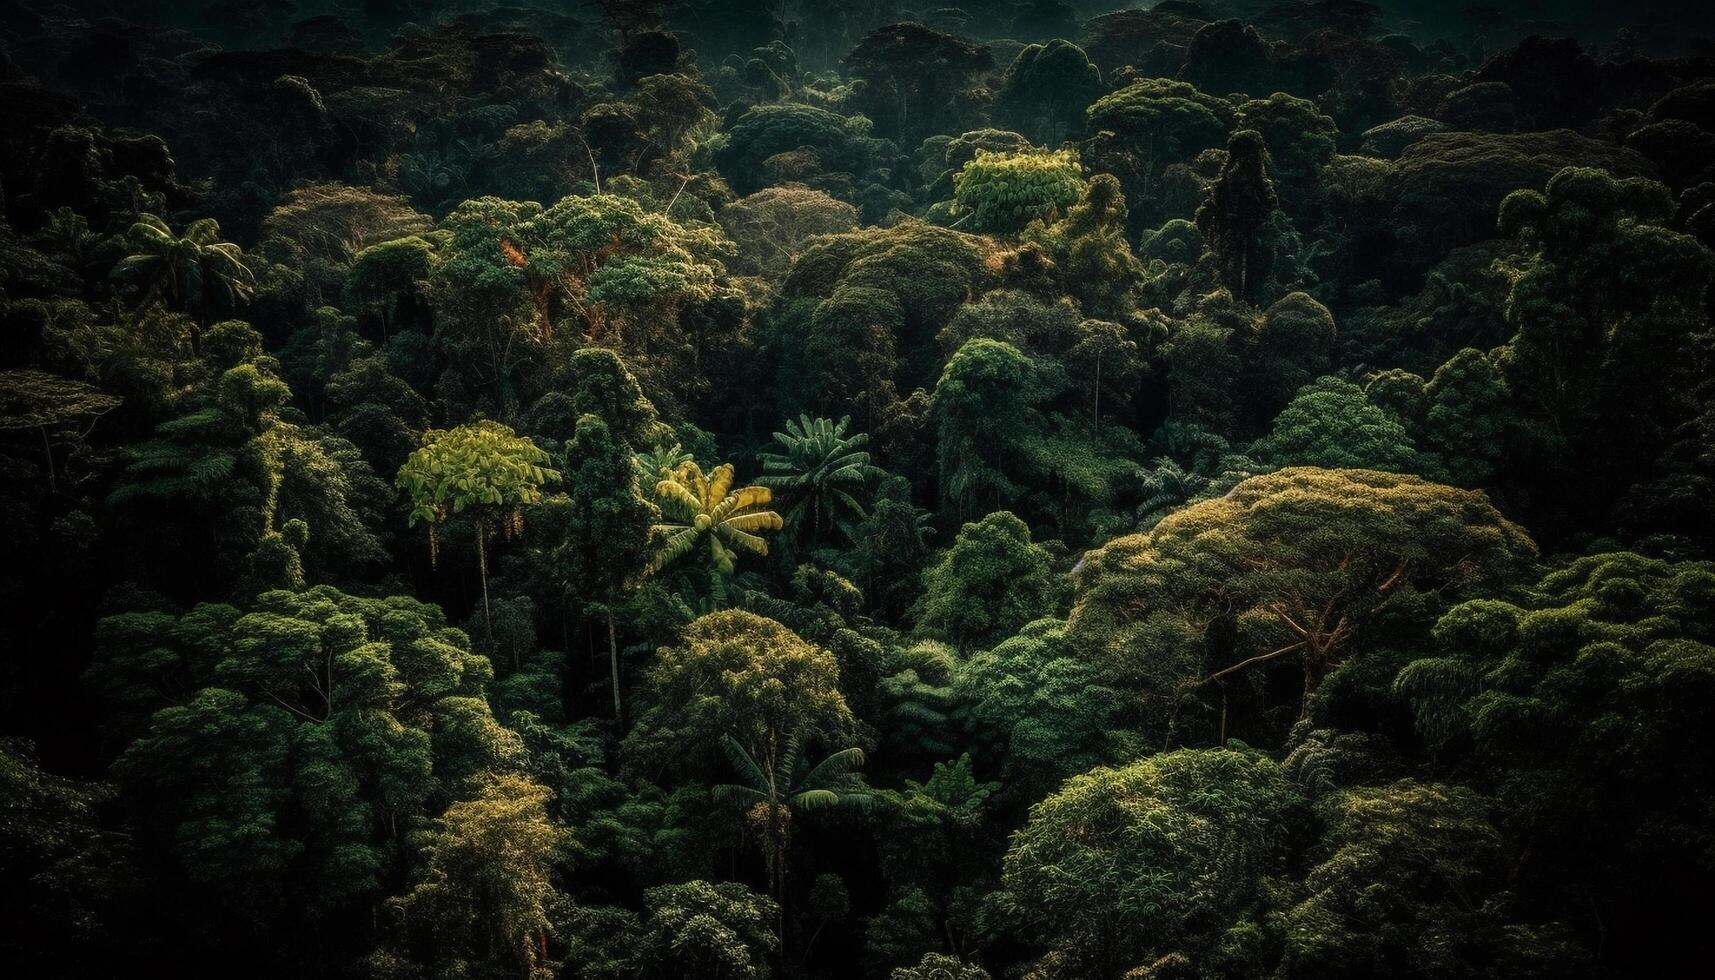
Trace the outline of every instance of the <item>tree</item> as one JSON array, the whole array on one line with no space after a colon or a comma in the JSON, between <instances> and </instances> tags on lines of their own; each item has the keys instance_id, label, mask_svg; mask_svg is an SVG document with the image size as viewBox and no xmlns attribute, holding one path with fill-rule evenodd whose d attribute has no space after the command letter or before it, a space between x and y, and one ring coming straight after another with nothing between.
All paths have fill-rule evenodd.
<instances>
[{"instance_id":1,"label":"tree","mask_svg":"<svg viewBox=\"0 0 1715 980\"><path fill-rule=\"evenodd\" d=\"M1259 95L1273 87L1274 53L1269 43L1255 26L1236 19L1222 19L1205 24L1198 28L1187 46L1179 77L1204 90L1218 92L1238 92Z\"/></svg>"},{"instance_id":2,"label":"tree","mask_svg":"<svg viewBox=\"0 0 1715 980\"><path fill-rule=\"evenodd\" d=\"M1003 154L980 152L954 178L955 195L952 213L957 217L956 224L974 232L1015 234L1034 220L1053 220L1082 197L1085 186L1076 157L1068 151Z\"/></svg>"},{"instance_id":3,"label":"tree","mask_svg":"<svg viewBox=\"0 0 1715 980\"><path fill-rule=\"evenodd\" d=\"M723 207L717 217L740 251L734 270L749 275L782 276L813 236L849 232L858 226L858 212L856 208L825 193L802 185L789 184L765 188Z\"/></svg>"},{"instance_id":4,"label":"tree","mask_svg":"<svg viewBox=\"0 0 1715 980\"><path fill-rule=\"evenodd\" d=\"M1084 109L1102 94L1102 74L1080 47L1057 37L1043 44L1028 44L1021 49L1003 76L996 96L995 113L997 121L1026 135L1042 145L1053 147L1082 133Z\"/></svg>"},{"instance_id":5,"label":"tree","mask_svg":"<svg viewBox=\"0 0 1715 980\"><path fill-rule=\"evenodd\" d=\"M1270 304L1253 332L1245 333L1241 353L1244 365L1239 387L1247 393L1243 400L1245 422L1253 431L1267 425L1302 389L1326 373L1331 366L1337 338L1334 316L1323 304L1304 292L1293 292Z\"/></svg>"},{"instance_id":6,"label":"tree","mask_svg":"<svg viewBox=\"0 0 1715 980\"><path fill-rule=\"evenodd\" d=\"M552 975L548 954L549 909L559 895L552 881L551 866L571 845L571 832L548 817L549 790L520 775L504 774L481 777L474 798L454 802L423 836L423 864L413 887L396 901L444 958L456 961L465 958L518 969L526 978Z\"/></svg>"},{"instance_id":7,"label":"tree","mask_svg":"<svg viewBox=\"0 0 1715 980\"><path fill-rule=\"evenodd\" d=\"M1122 390L1133 387L1125 382L1135 382L1140 369L1139 348L1124 326L1108 321L1088 319L1079 322L1077 342L1066 351L1066 359L1073 368L1088 368L1092 426L1099 429L1104 367L1108 373L1109 384Z\"/></svg>"},{"instance_id":8,"label":"tree","mask_svg":"<svg viewBox=\"0 0 1715 980\"><path fill-rule=\"evenodd\" d=\"M788 734L797 733L801 739L837 742L850 736L851 713L839 688L839 663L830 651L805 641L782 624L746 611L729 610L703 615L684 629L681 643L660 649L647 675L650 699L626 741L626 764L647 772L667 772L692 778L725 767L725 737L735 738L753 760L776 772L786 768L782 753Z\"/></svg>"},{"instance_id":9,"label":"tree","mask_svg":"<svg viewBox=\"0 0 1715 980\"><path fill-rule=\"evenodd\" d=\"M714 883L698 880L647 889L643 897L647 914L634 953L634 964L646 980L673 980L677 978L721 978L725 980L768 980L773 974L770 964L781 946L774 926L779 916L779 905L738 883Z\"/></svg>"},{"instance_id":10,"label":"tree","mask_svg":"<svg viewBox=\"0 0 1715 980\"><path fill-rule=\"evenodd\" d=\"M1114 687L1098 661L1080 656L1067 640L1065 621L1039 618L988 650L975 654L958 667L955 686L958 698L966 705L974 735L985 744L994 743L1007 791L1025 799L1040 799L1070 777L1117 758L1128 742L1121 715L1129 700Z\"/></svg>"},{"instance_id":11,"label":"tree","mask_svg":"<svg viewBox=\"0 0 1715 980\"><path fill-rule=\"evenodd\" d=\"M1277 209L1278 199L1269 170L1269 154L1262 136L1253 130L1240 130L1229 139L1226 158L1204 204L1197 210L1196 223L1214 259L1218 278L1239 300L1254 300L1269 277L1274 260L1271 245L1263 239L1264 230Z\"/></svg>"},{"instance_id":12,"label":"tree","mask_svg":"<svg viewBox=\"0 0 1715 980\"><path fill-rule=\"evenodd\" d=\"M429 816L439 803L465 798L466 781L484 770L510 768L522 751L516 735L497 724L482 696L493 670L436 607L405 597L360 598L321 585L303 592L265 592L245 608L201 603L184 614L127 611L96 624L96 658L87 676L113 705L111 732L126 746L113 766L147 841L172 856L195 889L257 925L296 913L311 921L339 913L360 914L400 872L401 837L414 819Z\"/></svg>"},{"instance_id":13,"label":"tree","mask_svg":"<svg viewBox=\"0 0 1715 980\"><path fill-rule=\"evenodd\" d=\"M1334 792L1317 802L1316 813L1325 829L1313 850L1316 862L1307 872L1293 904L1282 912L1279 926L1285 946L1277 975L1284 977L1481 976L1500 966L1527 975L1583 975L1589 967L1584 953L1567 937L1564 925L1519 922L1511 909L1504 876L1496 872L1507 866L1505 841L1490 819L1491 802L1462 786L1403 780L1384 786L1368 786Z\"/></svg>"},{"instance_id":14,"label":"tree","mask_svg":"<svg viewBox=\"0 0 1715 980\"><path fill-rule=\"evenodd\" d=\"M1382 274L1387 281L1409 287L1448 250L1494 237L1497 209L1511 191L1540 188L1566 167L1599 167L1618 177L1648 176L1653 170L1647 160L1633 150L1564 130L1513 134L1444 132L1428 135L1405 148L1394 165L1384 172L1372 200L1367 194L1357 225L1367 252L1359 258L1358 275Z\"/></svg>"},{"instance_id":15,"label":"tree","mask_svg":"<svg viewBox=\"0 0 1715 980\"><path fill-rule=\"evenodd\" d=\"M469 508L472 512L482 589L485 620L491 622L488 588L487 536L496 529L510 535L521 528L522 508L541 501L541 486L559 480L559 472L543 466L550 458L528 439L520 437L508 426L485 420L448 430L427 430L420 446L400 469L395 485L406 492L412 507L408 520L411 527L422 521L428 525L432 557L436 549L436 528Z\"/></svg>"},{"instance_id":16,"label":"tree","mask_svg":"<svg viewBox=\"0 0 1715 980\"><path fill-rule=\"evenodd\" d=\"M644 133L667 162L683 166L682 158L688 151L686 146L700 134L706 135L718 118L710 107L719 107L714 94L702 81L679 73L646 75L639 80L637 93L633 96Z\"/></svg>"},{"instance_id":17,"label":"tree","mask_svg":"<svg viewBox=\"0 0 1715 980\"><path fill-rule=\"evenodd\" d=\"M1024 230L1023 241L1042 246L1053 260L1052 274L1056 283L1078 300L1085 315L1113 320L1131 320L1149 277L1126 237L1130 213L1119 180L1107 172L1091 176L1079 201L1066 211L1064 219L1050 225L1033 225Z\"/></svg>"},{"instance_id":18,"label":"tree","mask_svg":"<svg viewBox=\"0 0 1715 980\"><path fill-rule=\"evenodd\" d=\"M1457 601L1507 587L1533 564L1537 551L1525 532L1501 516L1481 493L1432 484L1417 477L1372 471L1295 468L1245 480L1219 499L1203 501L1166 517L1150 533L1119 538L1086 556L1069 628L1075 642L1102 649L1120 665L1145 648L1174 679L1158 679L1158 695L1174 706L1187 693L1244 678L1249 671L1290 656L1303 673L1295 717L1309 715L1312 697L1330 671L1356 652L1377 649Z\"/></svg>"},{"instance_id":19,"label":"tree","mask_svg":"<svg viewBox=\"0 0 1715 980\"><path fill-rule=\"evenodd\" d=\"M510 384L520 356L512 347L538 351L552 339L564 320L572 322L586 341L618 347L643 339L631 335L637 329L652 328L680 301L713 297L720 268L716 256L729 247L717 229L704 225L685 225L646 209L635 200L611 194L567 197L544 209L539 204L484 197L463 202L442 222L453 239L434 277L436 300L450 315L451 336L484 355L494 380ZM507 328L496 334L496 320Z\"/></svg>"},{"instance_id":20,"label":"tree","mask_svg":"<svg viewBox=\"0 0 1715 980\"><path fill-rule=\"evenodd\" d=\"M346 288L353 298L375 310L381 322L383 341L387 339L403 305L408 301L417 301L426 291L434 270L436 258L433 246L420 236L411 236L381 242L364 248L354 256L346 281Z\"/></svg>"},{"instance_id":21,"label":"tree","mask_svg":"<svg viewBox=\"0 0 1715 980\"><path fill-rule=\"evenodd\" d=\"M1338 145L1339 130L1333 119L1321 112L1314 102L1277 91L1268 97L1249 100L1238 106L1236 124L1242 130L1255 131L1261 136L1266 146L1275 177L1298 203L1303 204L1315 189L1320 170L1331 161Z\"/></svg>"},{"instance_id":22,"label":"tree","mask_svg":"<svg viewBox=\"0 0 1715 980\"><path fill-rule=\"evenodd\" d=\"M959 511L1009 502L1021 491L1009 472L1017 468L1023 440L1046 429L1046 421L1038 406L1059 391L1059 381L1011 344L980 338L965 342L947 363L932 395L931 412L938 429L937 456L942 500L957 503Z\"/></svg>"},{"instance_id":23,"label":"tree","mask_svg":"<svg viewBox=\"0 0 1715 980\"><path fill-rule=\"evenodd\" d=\"M262 220L265 236L288 246L305 259L342 265L349 264L362 251L377 244L418 236L432 228L431 218L414 210L406 197L376 193L367 189L332 183L296 187Z\"/></svg>"},{"instance_id":24,"label":"tree","mask_svg":"<svg viewBox=\"0 0 1715 980\"><path fill-rule=\"evenodd\" d=\"M1020 916L1030 937L1059 957L1066 973L1108 979L1172 953L1191 954L1213 946L1258 891L1261 878L1280 868L1303 802L1278 766L1259 752L1228 748L1170 752L1117 768L1099 768L1069 780L1061 790L1031 808L1029 822L1013 837L1004 861L1002 903Z\"/></svg>"},{"instance_id":25,"label":"tree","mask_svg":"<svg viewBox=\"0 0 1715 980\"><path fill-rule=\"evenodd\" d=\"M870 463L870 455L864 448L870 439L866 433L847 434L851 417L843 417L838 423L805 415L787 421L784 432L774 433L774 443L781 449L758 454L765 473L757 480L760 485L784 492L792 502L785 512L783 528L801 535L808 518L811 540L821 539L824 528L842 527L849 530L848 521L867 518L866 503L871 481L883 475L881 470Z\"/></svg>"},{"instance_id":26,"label":"tree","mask_svg":"<svg viewBox=\"0 0 1715 980\"><path fill-rule=\"evenodd\" d=\"M869 797L854 783L853 772L864 764L863 750L854 746L831 753L808 769L807 744L800 731L793 730L759 760L731 735L723 736L722 744L742 783L716 785L715 797L744 804L746 820L764 842L771 890L777 902L784 902L787 868L794 813L865 804Z\"/></svg>"},{"instance_id":27,"label":"tree","mask_svg":"<svg viewBox=\"0 0 1715 980\"><path fill-rule=\"evenodd\" d=\"M895 968L889 975L889 980L991 980L989 973L980 967L966 963L956 957L938 953L928 953L916 966Z\"/></svg>"},{"instance_id":28,"label":"tree","mask_svg":"<svg viewBox=\"0 0 1715 980\"><path fill-rule=\"evenodd\" d=\"M1364 469L1436 477L1443 474L1439 462L1419 451L1405 425L1391 413L1371 403L1361 387L1331 375L1303 387L1275 420L1272 430L1251 449L1260 458L1282 466L1312 466L1336 469Z\"/></svg>"},{"instance_id":29,"label":"tree","mask_svg":"<svg viewBox=\"0 0 1715 980\"><path fill-rule=\"evenodd\" d=\"M574 593L606 621L615 720L622 719L619 660L615 621L615 607L636 591L655 561L655 529L661 513L644 493L632 452L615 437L601 417L588 413L580 418L566 455L571 462L569 509L565 520L565 542L555 549L555 559Z\"/></svg>"},{"instance_id":30,"label":"tree","mask_svg":"<svg viewBox=\"0 0 1715 980\"><path fill-rule=\"evenodd\" d=\"M739 194L753 194L763 189L764 160L808 147L818 169L832 173L846 172L860 178L868 173L882 143L870 137L866 122L810 105L788 103L752 106L712 142L713 163Z\"/></svg>"},{"instance_id":31,"label":"tree","mask_svg":"<svg viewBox=\"0 0 1715 980\"><path fill-rule=\"evenodd\" d=\"M1715 567L1706 562L1671 562L1624 551L1580 557L1544 574L1520 600L1477 598L1448 609L1435 625L1431 647L1400 671L1393 685L1413 713L1421 738L1448 765L1459 765L1500 801L1507 827L1531 848L1516 864L1519 886L1559 896L1549 907L1568 917L1594 913L1605 923L1602 956L1668 968L1676 954L1651 941L1659 929L1691 927L1679 895L1705 887L1709 842L1698 831L1714 777L1708 762L1683 750L1709 736L1710 721L1702 705L1715 676L1715 633L1703 612L1715 590Z\"/></svg>"},{"instance_id":32,"label":"tree","mask_svg":"<svg viewBox=\"0 0 1715 980\"><path fill-rule=\"evenodd\" d=\"M706 539L712 575L717 583L734 572L740 552L767 555L768 543L761 533L782 530L785 520L766 506L773 500L769 487L754 485L733 489L735 474L732 464L722 464L706 475L695 461L687 461L671 472L663 475L656 487L656 496L664 516L672 520L656 526L656 533L664 537L651 566L656 572L689 553Z\"/></svg>"},{"instance_id":33,"label":"tree","mask_svg":"<svg viewBox=\"0 0 1715 980\"><path fill-rule=\"evenodd\" d=\"M1692 413L1681 396L1696 358L1690 354L1705 329L1704 300L1715 266L1711 253L1692 237L1664 227L1672 206L1665 186L1641 178L1619 179L1595 169L1569 168L1554 175L1543 192L1521 191L1509 195L1500 208L1500 230L1517 238L1530 254L1513 274L1506 307L1507 322L1516 332L1499 357L1508 381L1557 457L1600 455L1619 471L1595 468L1596 487L1586 478L1579 494L1603 501L1630 468L1643 464L1664 441L1667 430Z\"/></svg>"},{"instance_id":34,"label":"tree","mask_svg":"<svg viewBox=\"0 0 1715 980\"><path fill-rule=\"evenodd\" d=\"M985 648L1009 636L1024 625L1052 612L1057 598L1046 551L1030 541L1030 528L1013 514L1001 510L962 527L950 550L924 573L918 629L942 635L962 648Z\"/></svg>"},{"instance_id":35,"label":"tree","mask_svg":"<svg viewBox=\"0 0 1715 980\"><path fill-rule=\"evenodd\" d=\"M54 434L82 427L84 436L105 415L121 405L121 399L91 385L36 370L23 369L0 372L0 431L38 431L45 458L47 481L50 492L57 490L53 443Z\"/></svg>"},{"instance_id":36,"label":"tree","mask_svg":"<svg viewBox=\"0 0 1715 980\"><path fill-rule=\"evenodd\" d=\"M248 301L255 291L256 280L237 245L220 240L220 227L214 219L204 218L191 222L179 236L161 218L144 213L126 234L125 243L130 253L114 267L111 278L120 283L139 287L144 300L159 300L173 309L195 313L199 324L206 323L208 315L217 308L234 309ZM193 348L200 339L200 331L192 330Z\"/></svg>"},{"instance_id":37,"label":"tree","mask_svg":"<svg viewBox=\"0 0 1715 980\"><path fill-rule=\"evenodd\" d=\"M867 517L853 528L851 535L853 547L841 556L837 568L861 584L864 598L880 614L891 617L902 615L916 599L918 572L930 556L928 540L932 533L928 512L912 503L910 483L902 476L888 476L878 486Z\"/></svg>"},{"instance_id":38,"label":"tree","mask_svg":"<svg viewBox=\"0 0 1715 980\"><path fill-rule=\"evenodd\" d=\"M1124 185L1133 231L1155 226L1164 216L1160 209L1158 183L1168 165L1189 160L1204 150L1220 146L1233 123L1233 108L1224 100L1206 94L1186 82L1158 78L1138 80L1093 102L1087 109L1087 131L1093 139L1084 156L1093 170L1111 172Z\"/></svg>"},{"instance_id":39,"label":"tree","mask_svg":"<svg viewBox=\"0 0 1715 980\"><path fill-rule=\"evenodd\" d=\"M909 148L932 134L952 129L967 98L966 92L980 74L994 68L989 47L972 44L913 22L902 22L870 31L842 61L850 77L863 83L857 105L875 122L879 133Z\"/></svg>"},{"instance_id":40,"label":"tree","mask_svg":"<svg viewBox=\"0 0 1715 980\"><path fill-rule=\"evenodd\" d=\"M1436 452L1456 483L1468 486L1482 485L1492 479L1516 449L1520 434L1513 393L1494 355L1472 348L1463 348L1440 366L1423 390L1425 406L1420 435L1425 447Z\"/></svg>"},{"instance_id":41,"label":"tree","mask_svg":"<svg viewBox=\"0 0 1715 980\"><path fill-rule=\"evenodd\" d=\"M592 415L604 422L612 435L636 452L644 452L663 442L669 434L666 426L661 423L656 409L619 353L607 348L583 347L572 356L572 370L576 380L571 406L579 416ZM657 471L644 474L651 479L661 476Z\"/></svg>"}]
</instances>

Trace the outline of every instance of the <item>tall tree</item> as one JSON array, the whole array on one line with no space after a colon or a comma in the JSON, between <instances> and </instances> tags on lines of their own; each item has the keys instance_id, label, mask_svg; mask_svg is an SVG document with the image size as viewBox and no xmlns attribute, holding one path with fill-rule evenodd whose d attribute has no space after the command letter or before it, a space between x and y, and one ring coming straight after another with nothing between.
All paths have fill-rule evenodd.
<instances>
[{"instance_id":1,"label":"tall tree","mask_svg":"<svg viewBox=\"0 0 1715 980\"><path fill-rule=\"evenodd\" d=\"M1205 202L1197 211L1196 224L1214 258L1219 279L1238 299L1250 301L1257 297L1272 268L1274 258L1271 244L1265 240L1264 232L1279 204L1272 177L1267 146L1260 134L1253 130L1242 130L1233 134L1228 142L1226 158Z\"/></svg>"},{"instance_id":2,"label":"tall tree","mask_svg":"<svg viewBox=\"0 0 1715 980\"><path fill-rule=\"evenodd\" d=\"M251 299L257 282L238 245L220 240L220 227L214 219L204 218L191 222L181 234L175 233L165 221L154 215L144 213L125 235L125 244L130 253L112 269L112 278L119 283L137 287L145 300L159 300L173 309L194 313L199 324L207 322L209 314L217 309L232 310ZM200 331L192 330L193 349L200 338Z\"/></svg>"},{"instance_id":3,"label":"tall tree","mask_svg":"<svg viewBox=\"0 0 1715 980\"><path fill-rule=\"evenodd\" d=\"M1148 533L1118 538L1087 556L1069 626L1076 641L1104 649L1116 665L1133 660L1137 649L1152 649L1154 664L1137 664L1138 669L1166 671L1150 693L1171 707L1166 717L1190 694L1236 681L1278 662L1297 662L1302 682L1294 716L1304 717L1328 673L1357 652L1377 649L1450 604L1515 584L1536 560L1536 548L1524 531L1501 516L1483 494L1434 484L1417 477L1372 471L1295 468L1245 480L1219 499L1204 501L1171 514ZM1226 727L1224 695L1219 719L1210 717L1211 726Z\"/></svg>"},{"instance_id":4,"label":"tall tree","mask_svg":"<svg viewBox=\"0 0 1715 980\"><path fill-rule=\"evenodd\" d=\"M732 464L722 464L706 475L694 460L663 476L656 487L656 496L666 521L655 528L662 538L651 568L657 571L690 553L706 541L710 572L718 593L725 578L733 574L740 552L767 555L768 543L762 532L779 531L784 525L783 517L768 508L773 494L766 486L747 486L734 489L735 472Z\"/></svg>"},{"instance_id":5,"label":"tall tree","mask_svg":"<svg viewBox=\"0 0 1715 980\"><path fill-rule=\"evenodd\" d=\"M788 859L794 813L867 803L868 797L854 781L853 772L865 762L861 748L851 747L834 752L813 765L808 764L806 739L795 729L758 758L730 735L723 736L722 745L742 782L715 786L715 795L745 805L746 819L764 841L771 889L776 901L784 902Z\"/></svg>"},{"instance_id":6,"label":"tall tree","mask_svg":"<svg viewBox=\"0 0 1715 980\"><path fill-rule=\"evenodd\" d=\"M790 502L783 517L785 530L800 535L808 522L811 541L820 540L826 529L865 519L870 484L883 472L870 462L870 455L864 448L870 439L866 433L847 434L851 421L848 415L836 423L824 418L811 418L808 414L787 421L784 431L774 433L774 444L780 448L758 454L765 470L757 483L784 493Z\"/></svg>"},{"instance_id":7,"label":"tall tree","mask_svg":"<svg viewBox=\"0 0 1715 980\"><path fill-rule=\"evenodd\" d=\"M655 557L654 531L661 513L645 494L631 450L615 437L601 418L589 413L581 417L567 452L570 469L570 504L565 525L566 538L553 557L586 608L605 620L609 651L614 718L621 721L623 712L615 619L616 607L640 586Z\"/></svg>"},{"instance_id":8,"label":"tall tree","mask_svg":"<svg viewBox=\"0 0 1715 980\"><path fill-rule=\"evenodd\" d=\"M426 934L442 960L457 969L469 969L468 960L513 969L529 980L554 976L548 948L550 913L559 894L552 880L552 867L571 848L571 831L548 817L550 790L516 774L489 774L481 778L474 797L453 803L423 834L423 863L414 886L395 901L399 908L413 915L413 925Z\"/></svg>"},{"instance_id":9,"label":"tall tree","mask_svg":"<svg viewBox=\"0 0 1715 980\"><path fill-rule=\"evenodd\" d=\"M1026 624L1052 612L1058 598L1046 551L1031 541L1029 526L1014 515L1001 510L962 527L951 548L924 573L919 628L943 636L962 648L985 648L1011 635Z\"/></svg>"},{"instance_id":10,"label":"tall tree","mask_svg":"<svg viewBox=\"0 0 1715 980\"><path fill-rule=\"evenodd\" d=\"M1262 877L1280 868L1291 824L1301 819L1302 800L1295 788L1272 759L1249 749L1185 750L1154 756L1118 769L1101 767L1071 779L1057 792L1032 808L1029 821L1013 838L1005 858L1003 901L1022 915L1031 934L1050 954L1039 966L1044 975L1085 976L1107 980L1171 954L1192 955L1215 944L1260 889Z\"/></svg>"},{"instance_id":11,"label":"tall tree","mask_svg":"<svg viewBox=\"0 0 1715 980\"><path fill-rule=\"evenodd\" d=\"M395 483L407 494L411 507L409 524L427 523L432 556L436 548L436 528L466 510L471 510L481 579L485 621L492 623L488 587L488 559L486 539L494 530L510 535L522 528L522 507L540 502L542 485L559 480L560 473L543 465L549 461L548 455L507 426L487 419L450 430L429 430L423 434L421 447L402 465Z\"/></svg>"}]
</instances>

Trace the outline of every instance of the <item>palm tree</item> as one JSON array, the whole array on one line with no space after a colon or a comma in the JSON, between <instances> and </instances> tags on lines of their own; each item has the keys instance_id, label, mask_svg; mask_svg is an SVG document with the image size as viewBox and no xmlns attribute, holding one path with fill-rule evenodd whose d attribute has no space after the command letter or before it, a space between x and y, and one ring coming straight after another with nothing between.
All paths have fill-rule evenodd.
<instances>
[{"instance_id":1,"label":"palm tree","mask_svg":"<svg viewBox=\"0 0 1715 980\"><path fill-rule=\"evenodd\" d=\"M870 437L864 433L846 434L852 420L846 415L837 423L807 415L786 422L786 431L773 434L782 451L759 453L766 474L757 481L765 486L786 492L794 499L785 516L786 527L797 534L809 518L812 538L819 537L825 526L843 526L842 512L861 521L867 516L865 506L856 495L864 493L871 479L883 472L871 464L869 452L863 450Z\"/></svg>"},{"instance_id":2,"label":"palm tree","mask_svg":"<svg viewBox=\"0 0 1715 980\"><path fill-rule=\"evenodd\" d=\"M243 261L240 247L220 240L220 227L214 219L204 218L189 223L182 236L175 234L162 218L144 213L125 235L130 254L115 266L110 276L115 280L140 286L145 299L158 299L174 309L205 315L215 299L232 308L248 300L255 290L255 276Z\"/></svg>"},{"instance_id":3,"label":"palm tree","mask_svg":"<svg viewBox=\"0 0 1715 980\"><path fill-rule=\"evenodd\" d=\"M853 771L865 763L863 750L854 746L833 753L806 770L806 745L800 731L794 731L776 748L772 733L765 747L769 750L760 761L731 735L722 736L723 747L743 782L714 786L713 793L717 799L735 800L746 805L746 818L765 843L765 860L774 897L780 902L783 898L793 813L847 806L867 806L871 798L853 778Z\"/></svg>"},{"instance_id":4,"label":"palm tree","mask_svg":"<svg viewBox=\"0 0 1715 980\"><path fill-rule=\"evenodd\" d=\"M647 478L658 480L670 474L684 464L692 461L694 457L677 442L670 445L658 445L646 451L635 452L634 457Z\"/></svg>"},{"instance_id":5,"label":"palm tree","mask_svg":"<svg viewBox=\"0 0 1715 980\"><path fill-rule=\"evenodd\" d=\"M732 575L739 551L767 555L769 545L759 532L780 530L784 522L779 514L766 508L773 498L769 488L756 485L733 489L734 469L730 463L720 465L706 476L695 461L686 461L664 475L655 488L664 515L673 519L654 526L663 539L650 570L652 574L686 554L706 539L717 578Z\"/></svg>"}]
</instances>

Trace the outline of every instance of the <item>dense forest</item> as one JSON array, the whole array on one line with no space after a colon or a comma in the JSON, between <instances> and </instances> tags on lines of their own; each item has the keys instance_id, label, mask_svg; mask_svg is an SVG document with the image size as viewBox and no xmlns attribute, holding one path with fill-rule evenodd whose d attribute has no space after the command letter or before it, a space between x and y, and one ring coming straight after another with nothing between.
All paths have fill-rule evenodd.
<instances>
[{"instance_id":1,"label":"dense forest","mask_svg":"<svg viewBox=\"0 0 1715 980\"><path fill-rule=\"evenodd\" d=\"M1705 976L1715 940L1715 398L1715 10L1678 2L1254 0L0 0L0 970L10 977L347 977L386 980L1310 980Z\"/></svg>"}]
</instances>

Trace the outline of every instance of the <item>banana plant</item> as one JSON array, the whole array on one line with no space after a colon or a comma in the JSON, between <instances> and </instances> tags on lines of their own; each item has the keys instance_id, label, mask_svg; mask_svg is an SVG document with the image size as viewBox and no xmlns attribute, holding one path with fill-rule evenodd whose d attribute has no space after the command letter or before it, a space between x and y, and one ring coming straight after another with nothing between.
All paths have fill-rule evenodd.
<instances>
[{"instance_id":1,"label":"banana plant","mask_svg":"<svg viewBox=\"0 0 1715 980\"><path fill-rule=\"evenodd\" d=\"M686 461L664 475L655 488L664 517L671 518L654 527L663 542L656 554L651 572L657 572L704 545L716 577L723 578L733 575L739 553L768 554L768 542L761 534L780 530L785 525L781 516L769 508L773 494L767 487L753 485L734 489L735 473L732 464L722 464L706 475L695 461Z\"/></svg>"}]
</instances>

